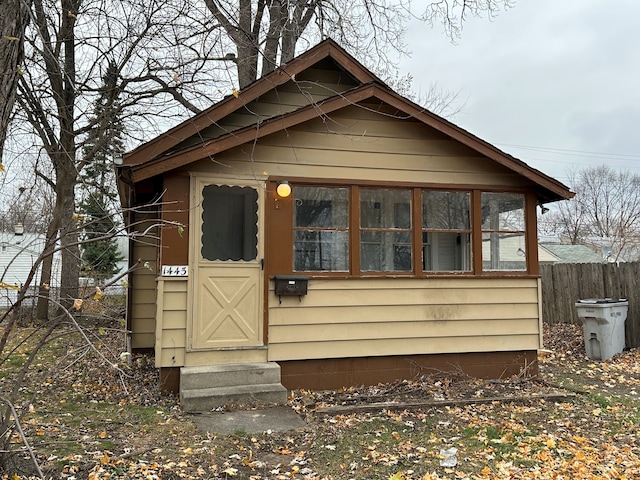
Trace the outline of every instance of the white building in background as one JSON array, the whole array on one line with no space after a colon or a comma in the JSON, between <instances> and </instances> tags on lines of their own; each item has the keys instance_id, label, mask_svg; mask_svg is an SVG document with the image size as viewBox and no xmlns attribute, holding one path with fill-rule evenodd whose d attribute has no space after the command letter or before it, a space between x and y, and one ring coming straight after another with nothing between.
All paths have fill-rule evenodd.
<instances>
[{"instance_id":1,"label":"white building in background","mask_svg":"<svg viewBox=\"0 0 640 480\"><path fill-rule=\"evenodd\" d=\"M13 231L0 231L0 308L7 308L16 301L18 292L14 287L20 287L26 282L30 272L45 247L45 235L25 232L22 224L17 224ZM60 286L60 254L55 254L52 269L51 287L56 288ZM32 292L36 292L40 282L40 267L38 267L34 278L31 283Z\"/></svg>"}]
</instances>

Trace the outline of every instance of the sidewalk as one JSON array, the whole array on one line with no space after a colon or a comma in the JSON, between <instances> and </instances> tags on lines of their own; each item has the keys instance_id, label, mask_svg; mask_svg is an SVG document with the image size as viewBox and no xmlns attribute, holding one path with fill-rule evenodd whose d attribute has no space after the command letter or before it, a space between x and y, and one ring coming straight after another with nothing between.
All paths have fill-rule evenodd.
<instances>
[{"instance_id":1,"label":"sidewalk","mask_svg":"<svg viewBox=\"0 0 640 480\"><path fill-rule=\"evenodd\" d=\"M200 430L205 432L229 434L238 432L251 433L259 433L267 431L276 432L280 432L298 429L306 425L305 421L289 407L273 407L271 408L241 411L221 412L211 412L196 414L192 414L191 417Z\"/></svg>"}]
</instances>

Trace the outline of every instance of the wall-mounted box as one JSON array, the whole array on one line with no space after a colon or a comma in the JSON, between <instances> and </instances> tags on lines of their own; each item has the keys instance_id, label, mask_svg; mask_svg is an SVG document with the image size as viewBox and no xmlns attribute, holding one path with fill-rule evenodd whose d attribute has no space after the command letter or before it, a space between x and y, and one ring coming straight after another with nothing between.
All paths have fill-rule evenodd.
<instances>
[{"instance_id":1,"label":"wall-mounted box","mask_svg":"<svg viewBox=\"0 0 640 480\"><path fill-rule=\"evenodd\" d=\"M274 278L274 293L279 296L298 296L300 297L306 295L308 290L308 277L296 275L276 275Z\"/></svg>"}]
</instances>

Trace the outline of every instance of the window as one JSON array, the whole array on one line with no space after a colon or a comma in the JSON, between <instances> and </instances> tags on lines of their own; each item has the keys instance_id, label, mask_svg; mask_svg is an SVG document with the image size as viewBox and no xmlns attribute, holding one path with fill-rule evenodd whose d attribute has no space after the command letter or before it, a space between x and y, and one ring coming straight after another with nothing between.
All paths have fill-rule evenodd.
<instances>
[{"instance_id":1,"label":"window","mask_svg":"<svg viewBox=\"0 0 640 480\"><path fill-rule=\"evenodd\" d=\"M470 212L470 192L435 191L423 190L422 195L422 241L423 263L422 267L424 271L471 271L471 235Z\"/></svg>"},{"instance_id":2,"label":"window","mask_svg":"<svg viewBox=\"0 0 640 480\"><path fill-rule=\"evenodd\" d=\"M348 188L310 187L297 187L293 189L294 219L294 271L315 271L344 272L348 271L349 260L348 235L349 215Z\"/></svg>"},{"instance_id":3,"label":"window","mask_svg":"<svg viewBox=\"0 0 640 480\"><path fill-rule=\"evenodd\" d=\"M439 190L420 187L378 187L369 185L333 186L292 185L292 194L289 200L278 199L274 211L271 245L277 250L271 260L273 273L304 272L330 276L339 274L353 276L409 275L419 277L442 273L475 275L529 271L526 248L528 244L525 213L526 201L536 201L520 193L483 192L479 190Z\"/></svg>"},{"instance_id":4,"label":"window","mask_svg":"<svg viewBox=\"0 0 640 480\"><path fill-rule=\"evenodd\" d=\"M256 259L257 253L258 194L255 189L248 187L222 186L210 185L203 188L202 248L201 253L203 258L207 260L240 260L247 261Z\"/></svg>"},{"instance_id":5,"label":"window","mask_svg":"<svg viewBox=\"0 0 640 480\"><path fill-rule=\"evenodd\" d=\"M524 195L520 194L492 193L483 192L481 201L482 221L482 260L483 270L489 271L520 270L526 270L526 240L524 206Z\"/></svg>"},{"instance_id":6,"label":"window","mask_svg":"<svg viewBox=\"0 0 640 480\"><path fill-rule=\"evenodd\" d=\"M360 271L412 271L411 218L411 190L361 189L360 194Z\"/></svg>"}]
</instances>

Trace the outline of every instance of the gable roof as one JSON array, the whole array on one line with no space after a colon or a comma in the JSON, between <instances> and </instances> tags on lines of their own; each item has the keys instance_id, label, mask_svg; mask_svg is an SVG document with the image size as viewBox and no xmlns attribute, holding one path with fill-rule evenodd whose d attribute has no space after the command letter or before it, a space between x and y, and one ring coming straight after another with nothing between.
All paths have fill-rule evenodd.
<instances>
[{"instance_id":1,"label":"gable roof","mask_svg":"<svg viewBox=\"0 0 640 480\"><path fill-rule=\"evenodd\" d=\"M540 247L550 252L558 258L558 263L607 263L605 259L587 246L583 245L561 244L541 244Z\"/></svg>"},{"instance_id":2,"label":"gable roof","mask_svg":"<svg viewBox=\"0 0 640 480\"><path fill-rule=\"evenodd\" d=\"M538 196L541 203L570 198L574 195L564 184L548 176L461 128L396 93L333 41L325 40L315 47L267 75L257 80L235 95L229 96L201 113L137 148L125 156L124 167L130 169L129 176L134 183L150 178L201 159L318 117L322 117L347 106L369 100L375 99L392 106L405 116L419 121L517 173L541 187ZM250 125L237 127L215 138L190 146L181 147L180 143L210 127L229 115L242 109L260 96L285 83L294 80L297 75L323 60L329 60L355 80L357 85L342 92L335 92L329 97L262 120L257 120Z\"/></svg>"},{"instance_id":3,"label":"gable roof","mask_svg":"<svg viewBox=\"0 0 640 480\"><path fill-rule=\"evenodd\" d=\"M156 157L186 139L241 108L270 90L287 82L306 69L324 59L331 58L347 72L361 83L367 83L373 81L383 82L350 55L336 43L330 39L322 42L296 58L250 84L235 95L229 95L211 107L126 154L125 159L125 165L136 164L147 159Z\"/></svg>"}]
</instances>

